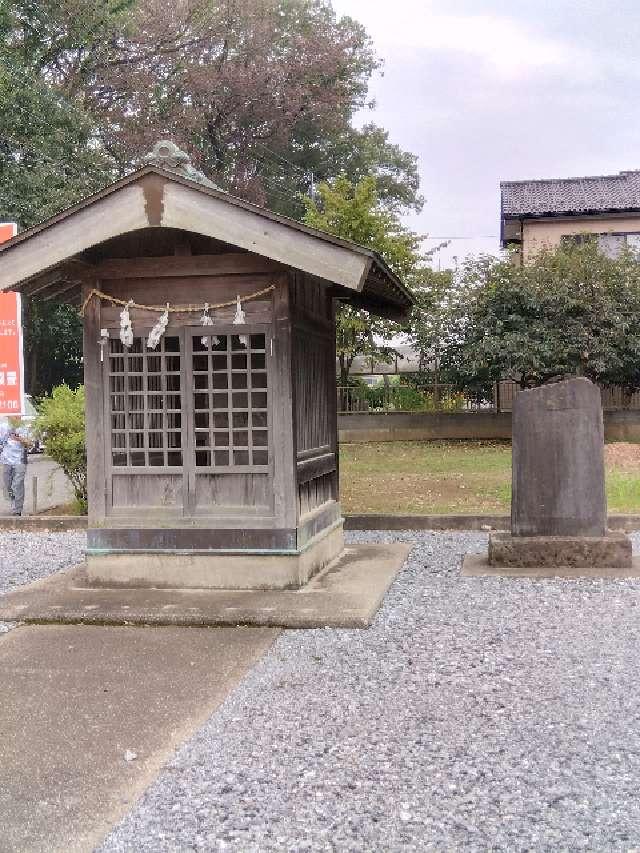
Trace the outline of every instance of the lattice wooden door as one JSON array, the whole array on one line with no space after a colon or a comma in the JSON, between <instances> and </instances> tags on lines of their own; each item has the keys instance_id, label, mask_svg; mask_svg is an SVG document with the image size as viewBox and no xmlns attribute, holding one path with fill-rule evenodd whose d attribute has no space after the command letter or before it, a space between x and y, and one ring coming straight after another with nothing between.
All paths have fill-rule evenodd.
<instances>
[{"instance_id":1,"label":"lattice wooden door","mask_svg":"<svg viewBox=\"0 0 640 853\"><path fill-rule=\"evenodd\" d=\"M264 514L272 504L269 487L271 477L269 371L271 345L268 327L243 327L243 335L235 334L232 327L207 334L200 325L165 334L156 350L147 350L145 334L135 338L131 349L124 348L116 330L112 330L104 371L106 420L111 438L106 457L108 514L125 515L134 507L147 507L150 512L162 515L221 514Z\"/></svg>"},{"instance_id":2,"label":"lattice wooden door","mask_svg":"<svg viewBox=\"0 0 640 853\"><path fill-rule=\"evenodd\" d=\"M244 326L241 335L232 327L203 335L202 327L187 329L187 383L190 390L189 417L193 424L188 436L189 468L189 506L192 513L226 513L259 514L266 512L273 502L268 490L271 477L269 366L271 355L271 341L268 327Z\"/></svg>"}]
</instances>

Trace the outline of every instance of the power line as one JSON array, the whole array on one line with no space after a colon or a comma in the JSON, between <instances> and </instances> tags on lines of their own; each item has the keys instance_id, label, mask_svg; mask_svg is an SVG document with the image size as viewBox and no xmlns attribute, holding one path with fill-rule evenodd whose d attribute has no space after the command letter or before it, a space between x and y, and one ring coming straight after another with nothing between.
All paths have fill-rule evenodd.
<instances>
[{"instance_id":1,"label":"power line","mask_svg":"<svg viewBox=\"0 0 640 853\"><path fill-rule=\"evenodd\" d=\"M257 143L263 150L277 159L306 175L314 172L318 172L327 168L333 168L336 164L330 160L324 160L314 163L313 168L306 168L281 154L278 153L268 148L261 143Z\"/></svg>"},{"instance_id":2,"label":"power line","mask_svg":"<svg viewBox=\"0 0 640 853\"><path fill-rule=\"evenodd\" d=\"M487 239L498 239L500 235L482 235L464 236L466 237L458 236L433 236L429 234L423 239L434 240L464 240Z\"/></svg>"},{"instance_id":3,"label":"power line","mask_svg":"<svg viewBox=\"0 0 640 853\"><path fill-rule=\"evenodd\" d=\"M258 166L260 171L256 172L261 175L265 173L272 178L294 181L299 184L309 182L310 172L303 175L288 173L282 169L281 165L261 158L257 155L253 155L258 159L253 159L254 165ZM278 169L282 170L280 172L276 171Z\"/></svg>"},{"instance_id":4,"label":"power line","mask_svg":"<svg viewBox=\"0 0 640 853\"><path fill-rule=\"evenodd\" d=\"M254 163L271 170L279 169L283 173L283 180L297 181L298 185L301 181L308 187L308 193L312 199L315 195L315 183L313 171L309 170L305 171L300 167L285 158L280 158L283 163L277 163L268 159L263 155L253 152ZM263 182L273 184L280 180L280 176L276 174L272 174L265 176L263 172L258 170L256 174ZM286 171L284 167L285 162L301 174L290 173L286 176ZM270 151L265 146L261 146L267 151ZM275 156L279 156L275 152L271 152Z\"/></svg>"},{"instance_id":5,"label":"power line","mask_svg":"<svg viewBox=\"0 0 640 853\"><path fill-rule=\"evenodd\" d=\"M265 151L270 154L277 159L289 165L300 172L304 175L308 175L309 171L298 164L279 154L271 150L261 143L258 143L258 147L262 148Z\"/></svg>"}]
</instances>

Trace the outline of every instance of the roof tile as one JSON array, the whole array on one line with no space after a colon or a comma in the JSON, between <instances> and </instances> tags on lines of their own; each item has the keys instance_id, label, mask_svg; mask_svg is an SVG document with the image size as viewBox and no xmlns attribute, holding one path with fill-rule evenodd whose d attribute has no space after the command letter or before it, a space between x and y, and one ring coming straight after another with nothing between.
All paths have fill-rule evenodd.
<instances>
[{"instance_id":1,"label":"roof tile","mask_svg":"<svg viewBox=\"0 0 640 853\"><path fill-rule=\"evenodd\" d=\"M640 209L640 171L625 171L616 175L579 177L572 178L501 182L502 212L503 217L541 216L546 215L571 214Z\"/></svg>"}]
</instances>

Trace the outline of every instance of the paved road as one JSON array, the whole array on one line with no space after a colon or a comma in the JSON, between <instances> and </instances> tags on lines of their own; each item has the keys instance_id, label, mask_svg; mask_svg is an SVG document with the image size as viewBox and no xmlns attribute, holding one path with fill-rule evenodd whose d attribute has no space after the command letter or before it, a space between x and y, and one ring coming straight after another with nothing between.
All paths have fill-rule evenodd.
<instances>
[{"instance_id":1,"label":"paved road","mask_svg":"<svg viewBox=\"0 0 640 853\"><path fill-rule=\"evenodd\" d=\"M73 498L73 491L67 478L58 465L48 458L38 454L31 454L29 460L25 485L25 495L24 514L33 514L34 479L37 479L37 507L39 511L70 502ZM8 515L10 511L10 505L0 488L0 515Z\"/></svg>"},{"instance_id":2,"label":"paved road","mask_svg":"<svg viewBox=\"0 0 640 853\"><path fill-rule=\"evenodd\" d=\"M0 639L0 733L0 812L1 818L0 851L26 851L30 853L91 851L154 778L173 750L203 723L277 637L278 629L232 628L201 629L69 626L22 626Z\"/></svg>"}]
</instances>

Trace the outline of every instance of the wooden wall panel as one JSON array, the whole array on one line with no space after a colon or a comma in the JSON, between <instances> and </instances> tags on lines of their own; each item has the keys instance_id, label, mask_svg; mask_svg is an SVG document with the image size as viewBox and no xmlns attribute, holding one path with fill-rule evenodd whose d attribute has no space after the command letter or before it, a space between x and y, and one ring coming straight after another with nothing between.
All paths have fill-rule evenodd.
<instances>
[{"instance_id":1,"label":"wooden wall panel","mask_svg":"<svg viewBox=\"0 0 640 853\"><path fill-rule=\"evenodd\" d=\"M315 479L302 484L298 488L298 508L299 520L303 519L304 516L326 503L337 499L337 477L336 472L332 472L323 475Z\"/></svg>"},{"instance_id":2,"label":"wooden wall panel","mask_svg":"<svg viewBox=\"0 0 640 853\"><path fill-rule=\"evenodd\" d=\"M338 500L337 455L337 434L335 418L335 327L333 302L326 284L300 272L293 275L292 291L294 300L292 310L294 333L293 373L294 387L298 523L308 515L329 502Z\"/></svg>"},{"instance_id":3,"label":"wooden wall panel","mask_svg":"<svg viewBox=\"0 0 640 853\"><path fill-rule=\"evenodd\" d=\"M293 273L282 277L274 296L273 345L273 367L270 381L272 398L273 484L274 513L278 524L284 527L295 527L297 518L297 501L295 431L295 405L293 381L293 338L291 310L291 292Z\"/></svg>"},{"instance_id":4,"label":"wooden wall panel","mask_svg":"<svg viewBox=\"0 0 640 853\"><path fill-rule=\"evenodd\" d=\"M151 474L121 474L114 473L112 480L113 509L142 507L167 508L181 507L182 503L183 483L183 478L181 473L177 475Z\"/></svg>"},{"instance_id":5,"label":"wooden wall panel","mask_svg":"<svg viewBox=\"0 0 640 853\"><path fill-rule=\"evenodd\" d=\"M298 458L314 449L332 447L335 440L330 428L330 417L328 393L329 381L335 371L331 357L334 347L332 340L326 336L297 330L294 335L295 359L294 381L295 385L296 417L296 437Z\"/></svg>"},{"instance_id":6,"label":"wooden wall panel","mask_svg":"<svg viewBox=\"0 0 640 853\"><path fill-rule=\"evenodd\" d=\"M300 318L306 315L312 323L320 324L331 320L331 301L326 283L322 284L311 276L296 271L293 276L293 309Z\"/></svg>"},{"instance_id":7,"label":"wooden wall panel","mask_svg":"<svg viewBox=\"0 0 640 853\"><path fill-rule=\"evenodd\" d=\"M250 508L257 512L270 512L272 502L272 492L269 474L206 474L195 474L195 489L196 509L200 510L208 508L223 509L234 509L241 508L245 511Z\"/></svg>"},{"instance_id":8,"label":"wooden wall panel","mask_svg":"<svg viewBox=\"0 0 640 853\"><path fill-rule=\"evenodd\" d=\"M233 300L238 295L243 297L260 290L275 282L274 276L240 276L140 279L110 280L103 283L103 291L120 299L132 299L140 304L163 305L168 302L172 305L200 305L208 302L212 304ZM270 323L272 319L272 295L268 294L263 297L243 304L247 323ZM104 302L102 306L102 324L107 327L119 327L121 306L114 306ZM131 312L134 325L154 326L159 314L134 308ZM198 325L199 313L171 313L170 320L172 326ZM232 321L236 310L234 306L210 311L214 323L228 323Z\"/></svg>"}]
</instances>

